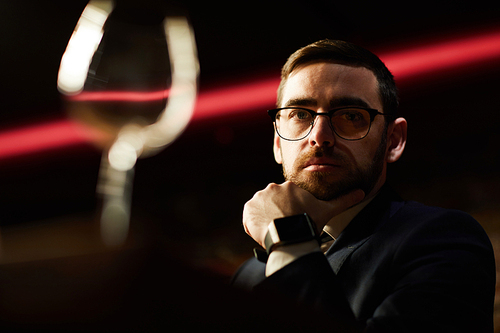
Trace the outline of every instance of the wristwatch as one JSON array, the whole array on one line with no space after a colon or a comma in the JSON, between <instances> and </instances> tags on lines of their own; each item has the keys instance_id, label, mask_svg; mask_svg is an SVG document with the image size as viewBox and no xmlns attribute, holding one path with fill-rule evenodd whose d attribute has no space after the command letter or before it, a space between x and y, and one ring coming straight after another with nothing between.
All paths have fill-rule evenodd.
<instances>
[{"instance_id":1,"label":"wristwatch","mask_svg":"<svg viewBox=\"0 0 500 333\"><path fill-rule=\"evenodd\" d=\"M286 245L306 242L312 240L318 240L318 235L316 226L310 217L306 213L275 219L268 227L268 231L265 238L265 245L268 256L276 247Z\"/></svg>"}]
</instances>

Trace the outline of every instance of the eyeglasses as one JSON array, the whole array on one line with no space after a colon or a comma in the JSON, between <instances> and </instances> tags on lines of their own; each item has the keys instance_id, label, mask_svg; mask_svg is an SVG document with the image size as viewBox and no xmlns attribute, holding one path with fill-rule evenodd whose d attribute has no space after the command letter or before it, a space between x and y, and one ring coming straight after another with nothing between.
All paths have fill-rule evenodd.
<instances>
[{"instance_id":1,"label":"eyeglasses","mask_svg":"<svg viewBox=\"0 0 500 333\"><path fill-rule=\"evenodd\" d=\"M319 113L305 108L297 107L286 107L266 111L273 120L277 132L280 137L289 141L297 141L303 139L309 135L315 123L317 116L326 116L330 118L330 124L335 134L343 139L352 141L363 139L368 134L374 119L377 115L390 116L389 114L380 113L376 109L354 106L343 106L331 110L327 113Z\"/></svg>"}]
</instances>

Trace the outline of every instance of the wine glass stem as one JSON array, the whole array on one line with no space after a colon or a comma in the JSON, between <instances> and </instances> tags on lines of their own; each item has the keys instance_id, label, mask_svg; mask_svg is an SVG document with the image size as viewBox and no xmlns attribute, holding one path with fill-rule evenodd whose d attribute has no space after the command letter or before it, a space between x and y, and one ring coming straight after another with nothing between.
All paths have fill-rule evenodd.
<instances>
[{"instance_id":1,"label":"wine glass stem","mask_svg":"<svg viewBox=\"0 0 500 333\"><path fill-rule=\"evenodd\" d=\"M105 245L112 247L123 245L127 238L129 230L131 205L132 188L134 175L134 167L127 170L119 170L113 167L109 162L107 152L102 156L97 193L102 197L102 206L100 224L101 238Z\"/></svg>"}]
</instances>

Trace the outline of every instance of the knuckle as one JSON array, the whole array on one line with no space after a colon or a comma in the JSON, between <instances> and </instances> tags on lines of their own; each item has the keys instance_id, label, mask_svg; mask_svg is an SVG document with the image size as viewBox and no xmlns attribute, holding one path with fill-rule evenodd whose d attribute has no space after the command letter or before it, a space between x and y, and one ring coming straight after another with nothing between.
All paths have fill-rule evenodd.
<instances>
[{"instance_id":1,"label":"knuckle","mask_svg":"<svg viewBox=\"0 0 500 333\"><path fill-rule=\"evenodd\" d=\"M275 183L270 183L266 186L265 190L273 190L277 188L278 187L280 186Z\"/></svg>"}]
</instances>

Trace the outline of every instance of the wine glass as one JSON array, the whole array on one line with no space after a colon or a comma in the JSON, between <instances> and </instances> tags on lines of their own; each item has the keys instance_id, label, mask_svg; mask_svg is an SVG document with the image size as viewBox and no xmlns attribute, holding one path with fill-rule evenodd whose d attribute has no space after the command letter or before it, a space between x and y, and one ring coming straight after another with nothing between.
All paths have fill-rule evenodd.
<instances>
[{"instance_id":1,"label":"wine glass","mask_svg":"<svg viewBox=\"0 0 500 333\"><path fill-rule=\"evenodd\" d=\"M110 246L122 245L127 238L130 220L131 195L135 164L138 158L153 155L175 140L187 126L193 112L197 94L197 82L199 67L193 31L187 19L181 16L170 17L153 7L126 4L109 0L91 0L83 11L62 57L58 75L58 89L64 96L68 114L77 121L101 131L100 140L95 143L103 149L97 192L102 196L101 227L101 236L104 243Z\"/></svg>"}]
</instances>

